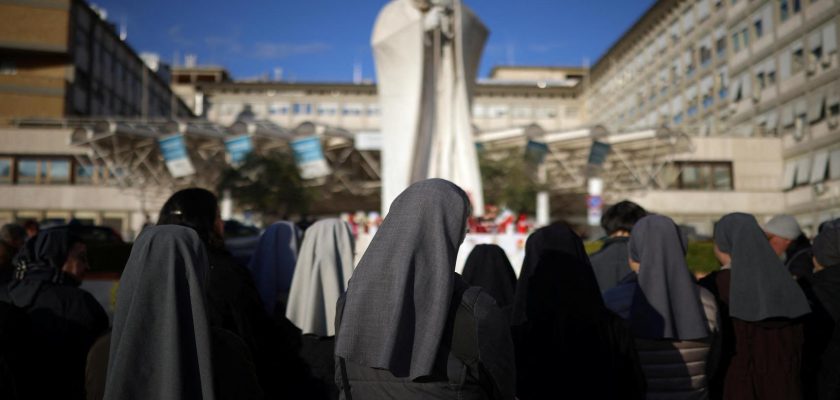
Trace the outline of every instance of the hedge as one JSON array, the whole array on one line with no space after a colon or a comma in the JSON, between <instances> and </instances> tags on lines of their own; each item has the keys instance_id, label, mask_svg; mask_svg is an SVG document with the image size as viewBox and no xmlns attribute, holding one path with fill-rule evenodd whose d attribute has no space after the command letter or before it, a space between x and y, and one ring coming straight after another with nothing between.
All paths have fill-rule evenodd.
<instances>
[{"instance_id":1,"label":"hedge","mask_svg":"<svg viewBox=\"0 0 840 400\"><path fill-rule=\"evenodd\" d=\"M689 269L697 275L704 275L718 269L720 265L714 254L714 245L712 241L697 241L689 243L686 258ZM592 254L601 248L603 242L599 241L585 243L585 247L588 254Z\"/></svg>"}]
</instances>

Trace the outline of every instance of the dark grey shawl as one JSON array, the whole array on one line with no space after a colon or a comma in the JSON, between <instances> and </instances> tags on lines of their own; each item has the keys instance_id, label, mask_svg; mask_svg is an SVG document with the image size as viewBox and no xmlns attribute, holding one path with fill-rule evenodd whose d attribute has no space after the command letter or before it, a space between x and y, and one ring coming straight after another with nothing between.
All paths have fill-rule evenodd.
<instances>
[{"instance_id":1,"label":"dark grey shawl","mask_svg":"<svg viewBox=\"0 0 840 400\"><path fill-rule=\"evenodd\" d=\"M386 218L361 259L349 282L345 300L345 307L336 341L336 355L365 366L390 370L395 376L415 378L431 374L449 312L454 286L454 269L458 248L465 235L466 220L470 213L469 199L457 185L442 179L431 179L414 183L395 199Z\"/></svg>"},{"instance_id":2,"label":"dark grey shawl","mask_svg":"<svg viewBox=\"0 0 840 400\"><path fill-rule=\"evenodd\" d=\"M599 286L602 293L618 285L618 283L632 271L629 266L628 257L628 245L629 237L613 237L605 240L602 248L598 251L590 256L590 261Z\"/></svg>"},{"instance_id":3,"label":"dark grey shawl","mask_svg":"<svg viewBox=\"0 0 840 400\"><path fill-rule=\"evenodd\" d=\"M691 274L685 261L686 247L678 228L671 218L659 215L651 215L641 219L634 225L629 245L629 257L640 264L637 286L630 311L630 326L635 336L648 339L694 340L709 337L709 331L699 293L699 288Z\"/></svg>"},{"instance_id":4,"label":"dark grey shawl","mask_svg":"<svg viewBox=\"0 0 840 400\"><path fill-rule=\"evenodd\" d=\"M109 367L106 380L105 399L214 399L210 336L204 305L204 287L209 265L205 250L196 232L189 228L171 225L146 228L134 244L120 282L110 349Z\"/></svg>"},{"instance_id":5,"label":"dark grey shawl","mask_svg":"<svg viewBox=\"0 0 840 400\"><path fill-rule=\"evenodd\" d=\"M810 307L803 293L772 249L767 238L753 215L742 213L732 213L723 217L715 226L714 240L719 250L731 256L731 277L729 315L745 321L758 321L773 317L797 318L810 312Z\"/></svg>"}]
</instances>

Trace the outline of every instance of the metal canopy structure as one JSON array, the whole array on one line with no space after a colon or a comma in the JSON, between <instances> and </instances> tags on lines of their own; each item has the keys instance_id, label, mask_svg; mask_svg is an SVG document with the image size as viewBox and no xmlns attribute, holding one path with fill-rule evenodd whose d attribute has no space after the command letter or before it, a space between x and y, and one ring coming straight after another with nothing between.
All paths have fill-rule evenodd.
<instances>
[{"instance_id":1,"label":"metal canopy structure","mask_svg":"<svg viewBox=\"0 0 840 400\"><path fill-rule=\"evenodd\" d=\"M609 190L619 191L664 188L666 184L661 178L661 173L666 166L672 163L677 155L693 151L691 139L687 134L663 127L624 132L610 132L600 125L567 131L546 132L536 125L483 133L477 136L476 142L492 157L494 153L502 153L521 150L531 141L545 144L547 148L545 163L550 190L555 194L572 193L584 193L586 189L586 179L598 172ZM609 155L601 168L594 170L587 163L593 143L597 141L609 145Z\"/></svg>"},{"instance_id":2,"label":"metal canopy structure","mask_svg":"<svg viewBox=\"0 0 840 400\"><path fill-rule=\"evenodd\" d=\"M303 123L293 129L288 129L267 121L244 120L227 127L202 120L141 120L119 119L73 119L59 120L29 119L16 121L18 127L46 127L72 129L69 140L71 145L85 148L87 155L75 157L80 164L95 167L106 171L120 187L141 189L152 188L179 188L193 186L215 188L223 172L230 164L226 154L225 140L244 135L249 136L253 142L253 151L259 154L266 154L273 151L289 151L291 142L296 139L316 135L320 138L325 158L332 172L328 177L310 180L310 186L324 188L322 192L327 198L370 197L371 204L377 204L380 186L379 151L360 151L355 148L355 135L346 129L308 122ZM157 141L173 135L182 135L188 156L197 173L182 177L174 178L168 169Z\"/></svg>"},{"instance_id":3,"label":"metal canopy structure","mask_svg":"<svg viewBox=\"0 0 840 400\"><path fill-rule=\"evenodd\" d=\"M241 120L230 126L223 126L202 120L69 120L17 120L19 127L55 127L72 129L70 144L85 148L88 156L77 156L78 163L104 169L120 187L140 189L166 188L171 189L193 186L215 188L224 170L230 166L225 147L226 140L246 135L253 141L253 151L261 155L274 151L289 151L292 141L318 135L331 173L327 176L308 181L310 186L321 188L322 199L331 199L330 203L362 205L376 209L381 189L381 159L379 150L358 150L355 143L355 134L342 128L307 122L291 129L267 121ZM615 192L666 188L667 184L662 173L679 155L694 151L692 141L685 133L663 127L623 132L609 132L600 125L565 131L547 132L537 124L516 128L476 133L476 144L488 155L523 152L530 141L544 144L547 151L544 159L547 181L553 197L574 196L586 193L586 179L596 173L604 180L606 190ZM168 169L157 140L176 134L183 135L189 157L198 173L175 179ZM594 141L609 144L609 152L601 168L594 169L587 163Z\"/></svg>"}]
</instances>

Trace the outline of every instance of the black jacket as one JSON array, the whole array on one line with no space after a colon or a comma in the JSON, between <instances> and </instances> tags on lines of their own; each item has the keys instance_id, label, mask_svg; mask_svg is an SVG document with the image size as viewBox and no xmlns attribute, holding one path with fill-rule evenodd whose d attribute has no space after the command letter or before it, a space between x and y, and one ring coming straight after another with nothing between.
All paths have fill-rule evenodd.
<instances>
[{"instance_id":1,"label":"black jacket","mask_svg":"<svg viewBox=\"0 0 840 400\"><path fill-rule=\"evenodd\" d=\"M629 266L627 245L630 237L615 237L604 240L603 248L590 256L590 260L600 289L602 293L618 285L619 282L632 271Z\"/></svg>"},{"instance_id":2,"label":"black jacket","mask_svg":"<svg viewBox=\"0 0 840 400\"><path fill-rule=\"evenodd\" d=\"M34 347L31 354L34 359L39 360L38 370L39 382L49 382L36 387L44 398L85 399L84 378L87 353L94 341L108 328L109 320L103 308L90 293L76 287L61 285L45 280L26 280L14 281L0 291L0 301L12 304L25 310L28 314L31 322Z\"/></svg>"}]
</instances>

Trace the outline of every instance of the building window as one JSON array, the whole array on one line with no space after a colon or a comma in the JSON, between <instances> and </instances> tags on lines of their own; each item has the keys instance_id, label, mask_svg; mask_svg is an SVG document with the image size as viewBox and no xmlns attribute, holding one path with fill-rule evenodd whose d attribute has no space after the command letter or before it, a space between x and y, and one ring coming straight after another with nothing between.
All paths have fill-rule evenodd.
<instances>
[{"instance_id":1,"label":"building window","mask_svg":"<svg viewBox=\"0 0 840 400\"><path fill-rule=\"evenodd\" d=\"M678 125L682 123L683 121L683 114L682 112L678 112L673 118L673 123L674 125Z\"/></svg>"},{"instance_id":2,"label":"building window","mask_svg":"<svg viewBox=\"0 0 840 400\"><path fill-rule=\"evenodd\" d=\"M347 116L362 116L363 112L363 105L358 103L348 103L343 106L342 111L342 115Z\"/></svg>"},{"instance_id":3,"label":"building window","mask_svg":"<svg viewBox=\"0 0 840 400\"><path fill-rule=\"evenodd\" d=\"M88 160L87 163L77 163L75 172L74 181L75 184L87 185L96 184L103 184L108 183L113 176L109 171L107 167L103 165L96 165L90 164Z\"/></svg>"},{"instance_id":4,"label":"building window","mask_svg":"<svg viewBox=\"0 0 840 400\"><path fill-rule=\"evenodd\" d=\"M761 19L754 21L754 28L755 34L757 39L762 37L763 35L763 24Z\"/></svg>"},{"instance_id":5,"label":"building window","mask_svg":"<svg viewBox=\"0 0 840 400\"><path fill-rule=\"evenodd\" d=\"M696 70L695 62L694 57L694 50L693 46L689 46L684 55L684 62L686 66L686 77L691 78Z\"/></svg>"},{"instance_id":6,"label":"building window","mask_svg":"<svg viewBox=\"0 0 840 400\"><path fill-rule=\"evenodd\" d=\"M801 10L801 0L779 0L780 21L784 22L789 19L791 15L799 13Z\"/></svg>"},{"instance_id":7,"label":"building window","mask_svg":"<svg viewBox=\"0 0 840 400\"><path fill-rule=\"evenodd\" d=\"M278 103L274 103L269 106L269 115L287 115L289 111L289 106L288 104Z\"/></svg>"},{"instance_id":8,"label":"building window","mask_svg":"<svg viewBox=\"0 0 840 400\"><path fill-rule=\"evenodd\" d=\"M711 49L705 46L704 46L700 48L700 59L701 67L705 68L706 67L710 64L712 57Z\"/></svg>"},{"instance_id":9,"label":"building window","mask_svg":"<svg viewBox=\"0 0 840 400\"><path fill-rule=\"evenodd\" d=\"M29 184L65 184L70 182L70 161L66 159L44 159L22 158L17 161L18 183Z\"/></svg>"},{"instance_id":10,"label":"building window","mask_svg":"<svg viewBox=\"0 0 840 400\"><path fill-rule=\"evenodd\" d=\"M311 115L312 113L312 105L308 103L294 103L292 107L292 113L295 115Z\"/></svg>"},{"instance_id":11,"label":"building window","mask_svg":"<svg viewBox=\"0 0 840 400\"><path fill-rule=\"evenodd\" d=\"M794 75L802 71L805 66L804 51L800 43L800 47L794 48L791 57L791 74Z\"/></svg>"},{"instance_id":12,"label":"building window","mask_svg":"<svg viewBox=\"0 0 840 400\"><path fill-rule=\"evenodd\" d=\"M551 119L557 117L557 110L552 107L539 107L534 110L536 120L537 119Z\"/></svg>"},{"instance_id":13,"label":"building window","mask_svg":"<svg viewBox=\"0 0 840 400\"><path fill-rule=\"evenodd\" d=\"M488 117L493 118L502 118L507 117L509 110L508 105L492 105L488 107Z\"/></svg>"},{"instance_id":14,"label":"building window","mask_svg":"<svg viewBox=\"0 0 840 400\"><path fill-rule=\"evenodd\" d=\"M8 184L12 183L13 173L12 167L13 163L12 158L8 157L2 157L0 160L0 184Z\"/></svg>"},{"instance_id":15,"label":"building window","mask_svg":"<svg viewBox=\"0 0 840 400\"><path fill-rule=\"evenodd\" d=\"M668 187L672 189L689 190L702 190L725 191L733 190L732 167L732 162L676 162L675 166L679 172L678 178Z\"/></svg>"},{"instance_id":16,"label":"building window","mask_svg":"<svg viewBox=\"0 0 840 400\"><path fill-rule=\"evenodd\" d=\"M714 101L714 98L712 94L704 94L703 101L703 108L706 109L712 106Z\"/></svg>"},{"instance_id":17,"label":"building window","mask_svg":"<svg viewBox=\"0 0 840 400\"><path fill-rule=\"evenodd\" d=\"M514 106L511 111L513 118L523 119L527 119L532 117L532 111L530 107L526 106Z\"/></svg>"},{"instance_id":18,"label":"building window","mask_svg":"<svg viewBox=\"0 0 840 400\"><path fill-rule=\"evenodd\" d=\"M317 108L317 112L319 116L335 116L337 113L338 105L334 103L322 103L324 104L319 104Z\"/></svg>"}]
</instances>

